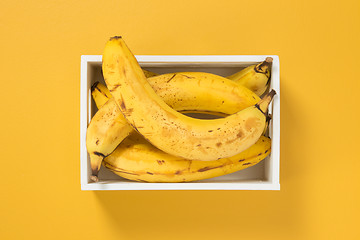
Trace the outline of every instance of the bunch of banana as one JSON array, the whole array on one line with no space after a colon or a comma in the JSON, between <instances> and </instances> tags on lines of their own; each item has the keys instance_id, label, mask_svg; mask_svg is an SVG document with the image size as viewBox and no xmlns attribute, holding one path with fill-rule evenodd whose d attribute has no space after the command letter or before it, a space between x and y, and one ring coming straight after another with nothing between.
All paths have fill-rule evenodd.
<instances>
[{"instance_id":1,"label":"bunch of banana","mask_svg":"<svg viewBox=\"0 0 360 240\"><path fill-rule=\"evenodd\" d=\"M155 76L147 79L135 58L120 37L111 38L106 46L103 57L103 70L105 81L110 91L100 84L94 85L92 89L93 96L99 110L92 119L87 131L87 147L91 158L92 178L95 182L101 163L105 157L104 165L116 173L126 178L140 181L165 182L193 181L218 176L236 171L255 164L265 158L270 152L270 139L262 136L267 120L267 108L275 92L271 91L261 100L254 92L243 86L246 82L257 81L262 83L252 85L260 96L266 89L270 73L271 58L267 58L263 63L242 70L243 74L238 74L239 78L233 81L213 74L192 72L174 73ZM206 120L191 118L177 111L188 111L215 112L231 115L218 119ZM133 130L137 131L143 138L133 136L126 138ZM235 73L231 78L236 78Z\"/></svg>"}]
</instances>

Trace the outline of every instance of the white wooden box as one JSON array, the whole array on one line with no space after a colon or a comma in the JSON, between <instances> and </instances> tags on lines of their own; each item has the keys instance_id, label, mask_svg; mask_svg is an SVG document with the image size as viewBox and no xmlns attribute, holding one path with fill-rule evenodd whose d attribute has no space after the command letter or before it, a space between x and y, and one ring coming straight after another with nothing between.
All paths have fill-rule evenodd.
<instances>
[{"instance_id":1,"label":"white wooden box","mask_svg":"<svg viewBox=\"0 0 360 240\"><path fill-rule=\"evenodd\" d=\"M276 94L270 107L269 110L273 117L269 127L269 135L272 140L272 152L268 157L258 164L243 170L227 175L210 179L187 183L145 183L129 181L118 176L102 166L99 175L99 182L95 183L91 182L90 177L91 172L90 168L89 157L86 147L86 130L89 123L96 110L95 104L91 97L91 86L97 81L104 82L101 70L102 55L82 55L81 60L80 129L80 151L81 185L81 190L280 190L279 175L280 151L280 99L279 60L278 56L270 55L233 55L171 56L148 55L136 56L137 60L143 68L158 73L164 73L184 71L200 71L213 73L226 76L236 72L247 66L264 61L266 57L272 57L273 59L270 88L276 90Z\"/></svg>"}]
</instances>

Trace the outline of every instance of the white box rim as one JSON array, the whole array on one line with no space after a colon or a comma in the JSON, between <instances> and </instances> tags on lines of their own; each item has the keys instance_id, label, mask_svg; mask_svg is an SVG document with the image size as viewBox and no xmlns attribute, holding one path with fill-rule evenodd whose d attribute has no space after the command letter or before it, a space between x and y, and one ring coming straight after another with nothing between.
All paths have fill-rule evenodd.
<instances>
[{"instance_id":1,"label":"white box rim","mask_svg":"<svg viewBox=\"0 0 360 240\"><path fill-rule=\"evenodd\" d=\"M82 190L280 190L280 74L279 56L275 55L135 55L139 63L146 66L146 63L173 63L229 63L234 63L259 62L268 57L272 57L273 60L271 88L277 92L272 103L274 112L272 120L273 127L276 131L271 132L272 146L270 171L272 175L268 177L270 181L245 181L242 183L140 183L134 182L112 183L89 183L88 166L86 146L86 131L89 119L88 112L89 105L88 98L87 74L88 70L88 63L101 63L102 59L102 55L81 55L81 73L80 96L80 155L81 187Z\"/></svg>"}]
</instances>

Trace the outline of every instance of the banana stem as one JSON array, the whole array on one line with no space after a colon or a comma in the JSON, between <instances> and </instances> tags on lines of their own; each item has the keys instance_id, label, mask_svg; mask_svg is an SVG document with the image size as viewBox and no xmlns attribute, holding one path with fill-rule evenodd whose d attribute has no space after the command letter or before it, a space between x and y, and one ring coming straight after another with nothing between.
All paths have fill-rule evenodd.
<instances>
[{"instance_id":1,"label":"banana stem","mask_svg":"<svg viewBox=\"0 0 360 240\"><path fill-rule=\"evenodd\" d=\"M273 98L276 93L276 92L273 88L269 93L264 96L264 97L255 105L265 116L269 105Z\"/></svg>"},{"instance_id":2,"label":"banana stem","mask_svg":"<svg viewBox=\"0 0 360 240\"><path fill-rule=\"evenodd\" d=\"M267 57L264 61L259 64L254 67L256 68L254 68L256 72L263 73L265 74L267 71L267 70L271 68L273 59L272 57Z\"/></svg>"},{"instance_id":3,"label":"banana stem","mask_svg":"<svg viewBox=\"0 0 360 240\"><path fill-rule=\"evenodd\" d=\"M98 182L98 176L93 175L89 178L94 182Z\"/></svg>"}]
</instances>

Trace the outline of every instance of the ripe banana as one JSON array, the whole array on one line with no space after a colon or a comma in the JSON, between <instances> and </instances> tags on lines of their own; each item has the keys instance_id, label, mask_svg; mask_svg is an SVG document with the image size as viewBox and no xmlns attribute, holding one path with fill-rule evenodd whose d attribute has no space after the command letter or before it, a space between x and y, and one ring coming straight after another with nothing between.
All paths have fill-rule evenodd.
<instances>
[{"instance_id":1,"label":"ripe banana","mask_svg":"<svg viewBox=\"0 0 360 240\"><path fill-rule=\"evenodd\" d=\"M96 104L98 109L99 109L112 97L110 92L105 85L102 84L98 82L96 82L91 88L92 96ZM144 74L147 78L152 77L157 75L159 74L143 69Z\"/></svg>"},{"instance_id":2,"label":"ripe banana","mask_svg":"<svg viewBox=\"0 0 360 240\"><path fill-rule=\"evenodd\" d=\"M251 106L257 103L260 99L257 95L245 87L240 85L225 78L214 74L201 72L179 72L175 73L164 74L149 78L147 80L158 96L162 99L167 99L166 104L178 111L186 110L188 111L195 110L196 112L201 111L207 111L231 114L235 113L241 109ZM226 98L223 97L226 93Z\"/></svg>"},{"instance_id":3,"label":"ripe banana","mask_svg":"<svg viewBox=\"0 0 360 240\"><path fill-rule=\"evenodd\" d=\"M225 112L229 111L228 113L220 112L216 112L208 110L197 110L195 106L201 106L201 108L211 109L213 106L205 106L206 102L198 104L199 98L195 101L189 96L195 97L195 91L190 91L185 94L187 99L192 102L180 101L175 101L179 104L173 104L173 108L184 114L195 115L200 117L202 116L197 114L207 115L205 117L225 117L233 112L237 112L229 106L231 105L225 104ZM99 109L112 97L109 91L106 86L99 82L97 82L91 87L92 91L91 93L95 103L98 109ZM169 105L171 105L167 102L173 102L172 98L174 97L169 94L164 94L163 100ZM189 85L195 84L195 81L191 80L192 81L188 80L186 84ZM167 83L169 89L173 84L171 83ZM189 111L183 105L188 105ZM226 101L227 103L232 104L232 101ZM215 98L218 96L213 96L209 99ZM201 93L205 91L197 91ZM251 100L247 105L251 104ZM243 99L242 101L248 101L244 99ZM182 110L177 110L179 109L184 109ZM224 91L221 92L224 94ZM224 97L221 98L224 100ZM238 109L242 109L241 107ZM238 105L237 103L234 104Z\"/></svg>"},{"instance_id":4,"label":"ripe banana","mask_svg":"<svg viewBox=\"0 0 360 240\"><path fill-rule=\"evenodd\" d=\"M209 120L196 119L183 115L170 107L158 96L145 77L136 59L121 37L113 37L107 43L104 50L103 59L103 70L104 78L108 88L124 116L134 129L137 131L156 147L170 154L192 160L197 160L210 161L233 156L245 150L255 143L260 137L264 129L266 121L265 113L275 93L274 89L254 106L249 107L243 110L224 118Z\"/></svg>"},{"instance_id":5,"label":"ripe banana","mask_svg":"<svg viewBox=\"0 0 360 240\"><path fill-rule=\"evenodd\" d=\"M252 65L244 69L243 70L232 75L227 77L227 78L236 82L248 88L258 95L259 96L260 96L265 92L268 87L269 84L271 67L273 59L271 57L267 57L266 60L256 65Z\"/></svg>"},{"instance_id":6,"label":"ripe banana","mask_svg":"<svg viewBox=\"0 0 360 240\"><path fill-rule=\"evenodd\" d=\"M99 170L103 159L113 151L123 139L127 137L132 130L132 128L126 121L122 115L114 99L115 98L110 98L96 113L93 117L87 129L86 138L86 145L90 158L90 163L92 171L91 179L96 182L98 181L97 176Z\"/></svg>"},{"instance_id":7,"label":"ripe banana","mask_svg":"<svg viewBox=\"0 0 360 240\"><path fill-rule=\"evenodd\" d=\"M178 111L184 114L189 114L193 115L196 114L199 119L201 115L198 114L215 116L218 117L225 117L234 112L236 112L236 108L232 109L229 105L220 110L226 109L225 110L226 113L222 112L217 112L205 110L199 110L195 109L195 102L196 101L192 101L194 105L189 105L188 108L194 110L187 110L184 106L175 104L174 103L175 109L184 109ZM112 97L107 87L99 82L96 82L92 87L92 95L96 105L99 109ZM267 129L270 121L272 117L271 115L267 115L266 122L266 126L263 135L265 135ZM163 98L166 103L170 102L173 100L167 97L168 94L163 94ZM153 81L149 81L155 90L156 86ZM244 108L239 107L238 111ZM186 85L187 85L193 81L189 81ZM223 90L220 91L224 94ZM212 107L208 106L207 109ZM156 91L158 95L158 90L156 90ZM186 98L190 98L187 95ZM182 101L176 101L179 102L184 102ZM196 100L199 101L199 98ZM180 91L180 95L182 94ZM213 96L212 94L209 95ZM149 79L152 80L154 79ZM211 96L210 99L211 101ZM204 99L207 100L209 99Z\"/></svg>"},{"instance_id":8,"label":"ripe banana","mask_svg":"<svg viewBox=\"0 0 360 240\"><path fill-rule=\"evenodd\" d=\"M131 180L147 182L185 182L194 181L216 177L235 172L246 168L255 165L269 155L271 148L271 140L262 135L256 143L246 150L234 156L214 161L195 161L183 159L166 153L153 146L143 138L137 134L131 134L109 156L105 158L103 164L117 175Z\"/></svg>"},{"instance_id":9,"label":"ripe banana","mask_svg":"<svg viewBox=\"0 0 360 240\"><path fill-rule=\"evenodd\" d=\"M157 76L159 74L143 69L142 69L146 78L153 77L153 76Z\"/></svg>"},{"instance_id":10,"label":"ripe banana","mask_svg":"<svg viewBox=\"0 0 360 240\"><path fill-rule=\"evenodd\" d=\"M234 74L227 77L229 79L234 81L240 85L242 85L254 92L259 96L261 96L267 88L270 80L271 65L273 60L271 57L267 57L266 60L256 65L252 65ZM183 78L206 78L209 73L189 72L185 72L171 73L160 75L156 73L143 69L142 69L146 78L151 78L149 82L157 93L158 95L163 94L170 94L166 91L168 90L167 85L168 81L175 81L175 80L179 83L187 80ZM111 94L105 85L100 84L97 88L97 83L92 86L92 92L97 94L97 96L93 95L93 99L106 97L105 98L97 101L98 103L103 105L111 96ZM184 87L185 86L177 84L181 90L178 90L177 93L181 92ZM152 78L157 75L159 77ZM173 80L174 76L177 78ZM164 86L159 85L163 84ZM219 78L221 77L215 76ZM98 105L98 109L100 108Z\"/></svg>"},{"instance_id":11,"label":"ripe banana","mask_svg":"<svg viewBox=\"0 0 360 240\"><path fill-rule=\"evenodd\" d=\"M166 77L160 75L155 77L148 78L149 82L162 97L165 102L170 104L176 110L188 110L193 111L214 112L221 111L220 115L223 114L231 114L235 112L257 103L260 99L257 95L246 88L231 81L212 74L208 74L204 77L199 78L195 77L187 77L187 75L181 74L172 78L173 74L167 74ZM90 156L90 163L92 171L92 180L97 181L97 175L100 168L102 159L111 153L132 130L132 129L119 110L116 110L117 106L113 98L109 100L94 116L88 127L86 138L87 149ZM92 94L97 105L100 106L110 94L105 86L99 83L95 83L92 88ZM181 96L182 101L177 101L173 99L179 99L177 95ZM162 86L156 88L156 83Z\"/></svg>"},{"instance_id":12,"label":"ripe banana","mask_svg":"<svg viewBox=\"0 0 360 240\"><path fill-rule=\"evenodd\" d=\"M105 166L118 175L131 180L151 182L186 182L211 178L235 172L254 165L261 161L270 153L271 145L270 139L262 136L253 146L239 154L231 158L227 161L223 159L215 161L194 161L182 159L165 153L156 148L146 141L139 135L133 131L109 156L105 158L103 162ZM100 83L95 83L92 89L92 95L98 108L103 99L108 100L110 93L106 87ZM111 145L118 141L109 142ZM190 165L192 168L185 168ZM101 164L100 160L97 164ZM226 116L226 114L221 115Z\"/></svg>"},{"instance_id":13,"label":"ripe banana","mask_svg":"<svg viewBox=\"0 0 360 240\"><path fill-rule=\"evenodd\" d=\"M99 82L94 83L91 88L91 93L95 103L98 109L100 109L112 96L110 92L105 85L104 85Z\"/></svg>"}]
</instances>

